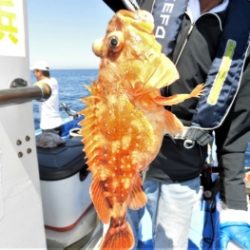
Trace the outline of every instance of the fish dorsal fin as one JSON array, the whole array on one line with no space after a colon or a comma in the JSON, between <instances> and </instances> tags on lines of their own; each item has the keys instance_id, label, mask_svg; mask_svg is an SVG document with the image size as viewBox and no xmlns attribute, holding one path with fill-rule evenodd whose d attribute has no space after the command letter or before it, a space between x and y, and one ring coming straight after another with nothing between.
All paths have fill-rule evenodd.
<instances>
[{"instance_id":1,"label":"fish dorsal fin","mask_svg":"<svg viewBox=\"0 0 250 250\"><path fill-rule=\"evenodd\" d=\"M138 172L136 176L130 198L129 207L131 209L137 210L138 209L144 207L147 201L147 198L142 188L142 181L140 176Z\"/></svg>"}]
</instances>

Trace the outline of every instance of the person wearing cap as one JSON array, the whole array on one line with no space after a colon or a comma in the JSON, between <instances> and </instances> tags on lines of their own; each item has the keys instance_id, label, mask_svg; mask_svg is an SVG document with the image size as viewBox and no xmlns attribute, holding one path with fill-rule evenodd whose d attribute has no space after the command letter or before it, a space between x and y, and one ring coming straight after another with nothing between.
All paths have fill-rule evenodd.
<instances>
[{"instance_id":1,"label":"person wearing cap","mask_svg":"<svg viewBox=\"0 0 250 250\"><path fill-rule=\"evenodd\" d=\"M51 90L51 96L45 101L41 103L40 112L40 126L42 133L37 139L37 146L44 147L54 147L64 142L58 135L60 132L60 127L62 124L62 119L59 110L59 92L58 83L55 78L50 76L50 68L47 62L43 61L37 61L32 67L33 72L35 77L38 81L44 80L50 86Z\"/></svg>"}]
</instances>

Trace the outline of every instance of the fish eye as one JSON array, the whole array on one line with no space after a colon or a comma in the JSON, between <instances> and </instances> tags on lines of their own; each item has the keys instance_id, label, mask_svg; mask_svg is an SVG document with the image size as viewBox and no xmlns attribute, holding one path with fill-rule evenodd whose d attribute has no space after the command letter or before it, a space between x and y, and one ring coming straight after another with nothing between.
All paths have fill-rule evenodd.
<instances>
[{"instance_id":1,"label":"fish eye","mask_svg":"<svg viewBox=\"0 0 250 250\"><path fill-rule=\"evenodd\" d=\"M119 31L115 31L115 32L110 33L108 37L108 45L110 49L114 52L115 52L119 51L122 47L124 42L123 33Z\"/></svg>"},{"instance_id":2,"label":"fish eye","mask_svg":"<svg viewBox=\"0 0 250 250\"><path fill-rule=\"evenodd\" d=\"M115 37L111 37L110 42L109 46L110 44L110 48L116 48L119 42L117 37L113 36Z\"/></svg>"}]
</instances>

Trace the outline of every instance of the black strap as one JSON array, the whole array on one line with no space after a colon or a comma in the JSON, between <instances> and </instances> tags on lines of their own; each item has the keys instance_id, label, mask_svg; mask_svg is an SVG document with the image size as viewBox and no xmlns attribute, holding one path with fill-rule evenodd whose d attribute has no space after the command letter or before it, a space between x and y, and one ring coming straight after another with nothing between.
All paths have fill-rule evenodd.
<instances>
[{"instance_id":1,"label":"black strap","mask_svg":"<svg viewBox=\"0 0 250 250\"><path fill-rule=\"evenodd\" d=\"M122 1L124 4L126 8L127 9L133 11L138 10L140 8L136 0L122 0Z\"/></svg>"},{"instance_id":2,"label":"black strap","mask_svg":"<svg viewBox=\"0 0 250 250\"><path fill-rule=\"evenodd\" d=\"M188 4L188 0L180 0L176 1L170 0L155 0L152 11L154 17L155 23L155 36L158 41L162 46L162 50L165 55L170 56L175 46L178 33L181 27L182 21Z\"/></svg>"},{"instance_id":3,"label":"black strap","mask_svg":"<svg viewBox=\"0 0 250 250\"><path fill-rule=\"evenodd\" d=\"M154 0L137 0L138 3L141 9L146 10L150 12L152 11L153 5L154 4Z\"/></svg>"},{"instance_id":4,"label":"black strap","mask_svg":"<svg viewBox=\"0 0 250 250\"><path fill-rule=\"evenodd\" d=\"M115 12L119 11L121 9L126 9L126 6L124 5L123 1L119 0L113 1L115 0L102 0Z\"/></svg>"},{"instance_id":5,"label":"black strap","mask_svg":"<svg viewBox=\"0 0 250 250\"><path fill-rule=\"evenodd\" d=\"M190 127L187 132L186 135L186 139L188 139L197 142L200 146L204 146L213 141L213 137L209 132L209 131L201 129Z\"/></svg>"},{"instance_id":6,"label":"black strap","mask_svg":"<svg viewBox=\"0 0 250 250\"><path fill-rule=\"evenodd\" d=\"M119 11L121 9L127 9L133 11L138 9L139 7L139 5L137 1L135 0L114 0L116 1L112 0L102 0L115 12Z\"/></svg>"}]
</instances>

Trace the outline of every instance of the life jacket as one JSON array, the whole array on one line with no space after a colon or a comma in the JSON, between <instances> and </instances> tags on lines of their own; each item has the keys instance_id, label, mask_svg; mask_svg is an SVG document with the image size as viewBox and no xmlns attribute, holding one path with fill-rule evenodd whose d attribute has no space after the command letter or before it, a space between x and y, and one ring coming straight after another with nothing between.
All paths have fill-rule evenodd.
<instances>
[{"instance_id":1,"label":"life jacket","mask_svg":"<svg viewBox=\"0 0 250 250\"><path fill-rule=\"evenodd\" d=\"M187 140L194 141L203 146L210 142L212 138L209 132L220 126L225 119L231 107L239 89L248 50L250 46L250 1L242 0L233 0L229 2L227 14L217 53L210 68L204 87L203 95L199 99L196 109L196 112L193 117L191 126L185 134L183 139ZM188 2L187 0L155 0L154 3L140 6L143 8L147 7L147 10L151 11L155 19L155 35L157 40L161 43L163 52L167 55L170 55L174 49L177 37Z\"/></svg>"}]
</instances>

